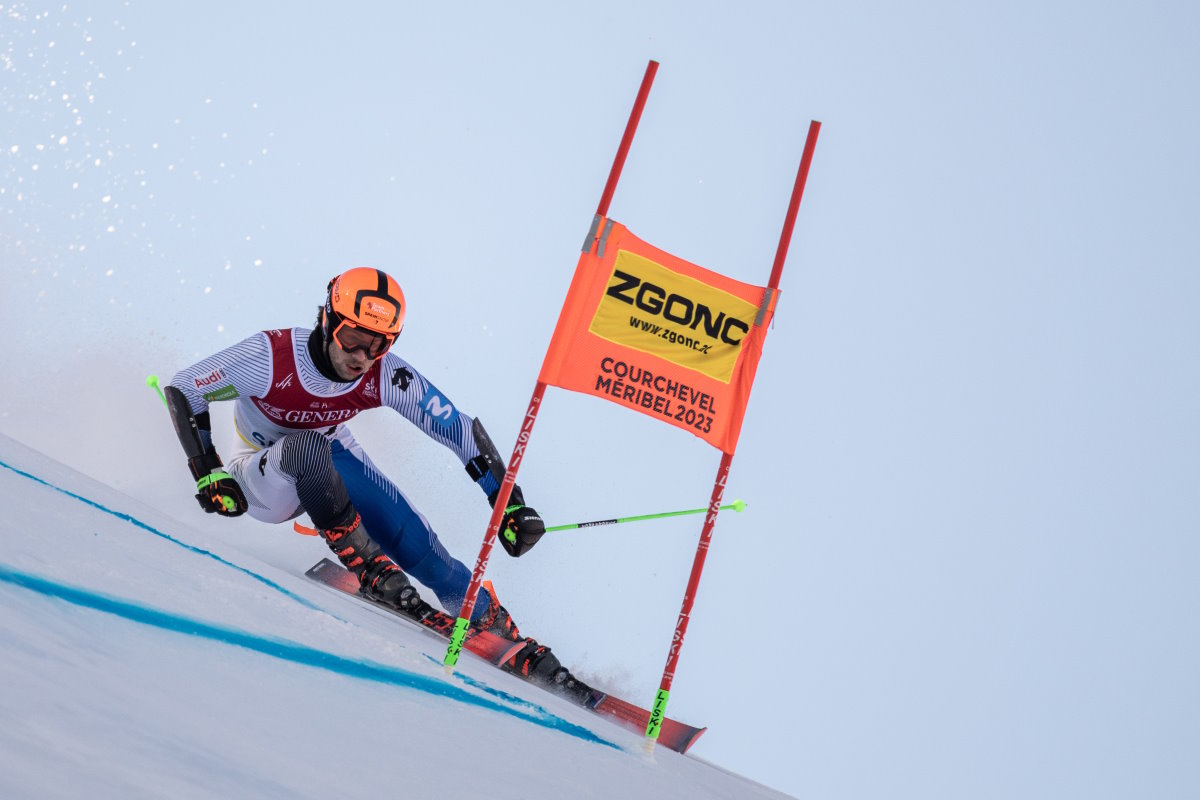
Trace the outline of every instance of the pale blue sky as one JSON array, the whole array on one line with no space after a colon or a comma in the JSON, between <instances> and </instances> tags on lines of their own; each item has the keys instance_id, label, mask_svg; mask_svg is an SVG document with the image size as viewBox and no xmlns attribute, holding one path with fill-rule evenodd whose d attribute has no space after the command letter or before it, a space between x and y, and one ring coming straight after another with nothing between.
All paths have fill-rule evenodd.
<instances>
[{"instance_id":1,"label":"pale blue sky","mask_svg":"<svg viewBox=\"0 0 1200 800\"><path fill-rule=\"evenodd\" d=\"M197 524L186 472L166 421L141 383L266 327L309 323L328 277L351 265L379 265L400 279L411 305L400 351L488 429L508 454L647 59L662 64L610 213L653 244L744 281L766 282L809 119L824 123L727 497L744 497L752 508L720 520L672 695L671 713L711 727L695 754L800 797L1192 797L1200 790L1200 654L1197 647L1198 245L1200 14L1192 3L819 4L763 3L458 4L454 5L5 3L0 12L0 244L5 282L0 309L14 335L1 355L0 431ZM700 526L696 519L562 535L518 561L495 556L491 574L521 626L648 703L658 682ZM528 499L553 523L704 505L718 454L683 432L601 402L551 389L521 475ZM397 418L364 419L358 435L467 563L473 561L488 510L456 463ZM302 545L285 531L240 521L215 528L257 556L282 559Z\"/></svg>"}]
</instances>

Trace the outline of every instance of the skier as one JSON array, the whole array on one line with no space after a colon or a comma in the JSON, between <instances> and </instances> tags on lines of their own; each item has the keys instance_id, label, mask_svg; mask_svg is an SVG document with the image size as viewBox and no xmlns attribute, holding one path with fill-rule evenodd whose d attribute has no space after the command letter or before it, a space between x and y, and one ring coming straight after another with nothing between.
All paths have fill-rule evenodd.
<instances>
[{"instance_id":1,"label":"skier","mask_svg":"<svg viewBox=\"0 0 1200 800\"><path fill-rule=\"evenodd\" d=\"M390 350L402 329L407 308L399 283L381 270L357 266L330 280L315 327L262 331L177 373L164 393L196 486L198 500L205 511L233 517L246 513L263 522L279 523L307 513L320 535L344 566L357 576L362 594L403 611L415 611L424 605L409 576L429 588L452 614L462 606L472 572L448 553L426 519L370 459L344 423L363 410L389 406L455 454L494 506L506 467L479 420L460 411L416 369ZM526 644L505 666L520 675L585 700L590 690L570 674L548 648L527 637ZM503 520L501 545L516 558L534 546L545 532L543 521L514 485ZM519 642L523 638L489 582L484 583L474 607L471 625ZM234 399L234 449L226 465L213 447L208 403Z\"/></svg>"}]
</instances>

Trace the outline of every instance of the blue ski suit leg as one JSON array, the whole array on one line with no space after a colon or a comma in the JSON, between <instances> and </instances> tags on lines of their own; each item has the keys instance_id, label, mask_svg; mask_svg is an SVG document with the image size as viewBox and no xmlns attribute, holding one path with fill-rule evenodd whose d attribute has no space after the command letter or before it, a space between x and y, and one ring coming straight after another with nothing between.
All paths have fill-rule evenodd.
<instances>
[{"instance_id":1,"label":"blue ski suit leg","mask_svg":"<svg viewBox=\"0 0 1200 800\"><path fill-rule=\"evenodd\" d=\"M334 466L343 479L347 491L369 535L405 573L433 591L444 609L455 616L459 611L470 582L471 572L463 563L452 557L441 543L426 519L417 511L399 489L375 466L361 449L356 454L334 441L331 448ZM471 617L474 621L488 609L491 599L486 588L481 588Z\"/></svg>"}]
</instances>

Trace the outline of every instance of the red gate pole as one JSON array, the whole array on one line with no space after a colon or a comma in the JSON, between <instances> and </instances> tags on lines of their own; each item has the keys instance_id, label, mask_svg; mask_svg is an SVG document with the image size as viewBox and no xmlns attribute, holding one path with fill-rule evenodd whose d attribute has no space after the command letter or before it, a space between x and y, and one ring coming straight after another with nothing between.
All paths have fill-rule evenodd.
<instances>
[{"instance_id":1,"label":"red gate pole","mask_svg":"<svg viewBox=\"0 0 1200 800\"><path fill-rule=\"evenodd\" d=\"M443 663L448 669L456 664L465 640L471 616L500 526L546 389L546 384L539 380L536 385L495 502L487 530L474 567L471 580L452 633ZM597 210L597 217L606 216L659 64L652 59L648 64Z\"/></svg>"},{"instance_id":2,"label":"red gate pole","mask_svg":"<svg viewBox=\"0 0 1200 800\"><path fill-rule=\"evenodd\" d=\"M681 649L721 503L732 460L732 453L723 453L710 501L709 510L704 522L659 689L654 700L645 734L650 748L659 735ZM769 282L769 291L775 291L778 287L820 128L820 122L812 121L809 130L789 205Z\"/></svg>"},{"instance_id":3,"label":"red gate pole","mask_svg":"<svg viewBox=\"0 0 1200 800\"><path fill-rule=\"evenodd\" d=\"M805 187L821 125L819 121L811 121L785 221L768 285L773 290L778 288L779 283L789 247L799 207Z\"/></svg>"},{"instance_id":4,"label":"red gate pole","mask_svg":"<svg viewBox=\"0 0 1200 800\"><path fill-rule=\"evenodd\" d=\"M645 72L629 118L596 212L600 216L606 216L636 130L646 101L659 65L656 61L650 59Z\"/></svg>"}]
</instances>

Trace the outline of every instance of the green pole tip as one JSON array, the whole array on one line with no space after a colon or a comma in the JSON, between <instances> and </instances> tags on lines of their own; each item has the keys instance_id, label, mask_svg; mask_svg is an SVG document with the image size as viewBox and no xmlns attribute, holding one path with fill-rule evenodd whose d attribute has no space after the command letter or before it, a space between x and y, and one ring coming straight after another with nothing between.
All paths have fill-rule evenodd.
<instances>
[{"instance_id":1,"label":"green pole tip","mask_svg":"<svg viewBox=\"0 0 1200 800\"><path fill-rule=\"evenodd\" d=\"M737 512L741 512L746 508L748 504L742 500L738 499L739 500L734 500L731 504L732 509Z\"/></svg>"},{"instance_id":2,"label":"green pole tip","mask_svg":"<svg viewBox=\"0 0 1200 800\"><path fill-rule=\"evenodd\" d=\"M158 376L151 374L146 379L147 386L153 389L163 403L165 407L169 408L168 402L162 389L160 388Z\"/></svg>"}]
</instances>

